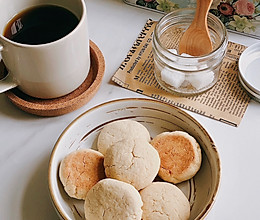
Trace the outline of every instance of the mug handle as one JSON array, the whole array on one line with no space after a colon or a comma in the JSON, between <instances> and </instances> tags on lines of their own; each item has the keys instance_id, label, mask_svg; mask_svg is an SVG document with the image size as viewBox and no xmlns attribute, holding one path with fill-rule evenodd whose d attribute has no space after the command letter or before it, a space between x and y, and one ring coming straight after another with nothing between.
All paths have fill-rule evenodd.
<instances>
[{"instance_id":1,"label":"mug handle","mask_svg":"<svg viewBox=\"0 0 260 220\"><path fill-rule=\"evenodd\" d=\"M6 76L2 79L0 81L0 93L2 93L15 87L19 85L14 81L14 80L8 72L7 76ZM0 43L0 53L3 49L3 47Z\"/></svg>"}]
</instances>

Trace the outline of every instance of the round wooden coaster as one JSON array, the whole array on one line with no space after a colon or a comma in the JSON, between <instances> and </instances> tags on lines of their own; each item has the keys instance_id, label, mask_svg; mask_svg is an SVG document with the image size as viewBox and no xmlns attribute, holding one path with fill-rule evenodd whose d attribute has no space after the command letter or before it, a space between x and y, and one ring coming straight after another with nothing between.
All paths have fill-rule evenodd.
<instances>
[{"instance_id":1,"label":"round wooden coaster","mask_svg":"<svg viewBox=\"0 0 260 220\"><path fill-rule=\"evenodd\" d=\"M29 96L25 94L16 88L5 92L6 95L14 105L26 112L36 115L43 116L56 116L65 114L73 111L81 107L85 104L95 95L98 90L105 72L105 61L102 53L98 47L94 42L90 41L90 45L91 65L88 75L85 81L75 90L69 94L58 98L52 99L40 99Z\"/></svg>"}]
</instances>

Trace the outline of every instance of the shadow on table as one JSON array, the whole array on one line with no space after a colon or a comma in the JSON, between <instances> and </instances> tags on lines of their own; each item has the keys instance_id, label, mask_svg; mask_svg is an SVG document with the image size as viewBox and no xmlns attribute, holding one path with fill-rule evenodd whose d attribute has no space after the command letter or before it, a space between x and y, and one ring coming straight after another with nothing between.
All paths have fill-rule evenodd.
<instances>
[{"instance_id":1,"label":"shadow on table","mask_svg":"<svg viewBox=\"0 0 260 220\"><path fill-rule=\"evenodd\" d=\"M25 112L21 110L10 102L7 97L3 94L0 94L0 115L2 115L6 117L14 118L19 120L20 119L32 119L39 118L39 117Z\"/></svg>"},{"instance_id":2,"label":"shadow on table","mask_svg":"<svg viewBox=\"0 0 260 220\"><path fill-rule=\"evenodd\" d=\"M58 215L57 215L53 206L51 200L49 193L48 184L48 169L49 157L45 157L39 164L38 162L38 167L36 167L34 172L31 177L26 188L22 203L22 219L27 220L55 220L59 219Z\"/></svg>"}]
</instances>

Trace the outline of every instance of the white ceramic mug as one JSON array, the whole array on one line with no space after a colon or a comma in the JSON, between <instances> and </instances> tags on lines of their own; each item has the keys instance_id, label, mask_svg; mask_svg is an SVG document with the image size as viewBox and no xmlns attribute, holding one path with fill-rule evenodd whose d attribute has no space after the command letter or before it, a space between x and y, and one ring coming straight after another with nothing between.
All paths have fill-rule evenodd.
<instances>
[{"instance_id":1,"label":"white ceramic mug","mask_svg":"<svg viewBox=\"0 0 260 220\"><path fill-rule=\"evenodd\" d=\"M46 99L59 97L67 94L73 91L83 83L88 74L90 66L89 37L87 24L86 7L83 0L10 0L8 1L0 1L0 49L3 61L8 70L8 74L4 79L0 81L0 92L4 92L17 86L20 90L29 95L34 97ZM3 36L4 29L10 19L15 15L25 9L33 6L44 5L49 4L61 6L73 12L78 18L79 22L75 29L64 37L58 40L49 43L36 45L23 44L12 41Z\"/></svg>"}]
</instances>

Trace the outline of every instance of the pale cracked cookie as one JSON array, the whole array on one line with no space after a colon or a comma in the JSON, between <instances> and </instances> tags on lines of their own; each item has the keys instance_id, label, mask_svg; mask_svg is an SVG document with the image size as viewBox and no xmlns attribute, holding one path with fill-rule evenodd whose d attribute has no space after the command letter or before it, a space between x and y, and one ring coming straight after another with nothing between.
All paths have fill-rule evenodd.
<instances>
[{"instance_id":1,"label":"pale cracked cookie","mask_svg":"<svg viewBox=\"0 0 260 220\"><path fill-rule=\"evenodd\" d=\"M67 155L62 161L60 165L59 172L60 179L62 183L67 194L71 197L78 199L85 199L87 193L90 189L92 187L99 181L105 177L103 162L105 157L99 152L91 149L81 149L73 152Z\"/></svg>"},{"instance_id":2,"label":"pale cracked cookie","mask_svg":"<svg viewBox=\"0 0 260 220\"><path fill-rule=\"evenodd\" d=\"M162 182L154 182L139 192L141 196L143 203L143 208L142 206L143 212L142 219L145 220L170 220L168 219L175 220L188 220L190 215L190 205L188 200L181 190L176 186L170 183Z\"/></svg>"},{"instance_id":3,"label":"pale cracked cookie","mask_svg":"<svg viewBox=\"0 0 260 220\"><path fill-rule=\"evenodd\" d=\"M138 191L131 185L127 183L113 179L106 178L100 181L93 187L90 190L87 194L84 205L85 216L87 220L120 220L118 219L127 220L141 220L142 214L142 210L141 208L143 204L141 197Z\"/></svg>"},{"instance_id":4,"label":"pale cracked cookie","mask_svg":"<svg viewBox=\"0 0 260 220\"><path fill-rule=\"evenodd\" d=\"M125 139L137 138L141 138L147 141L150 141L150 136L149 132L145 126L144 126L140 123L136 121L128 119L123 119L125 120L120 120L112 122L104 126L100 132L99 137L98 135L97 146L98 150L104 155L105 155L106 151L110 146L115 144L117 142L121 141Z\"/></svg>"},{"instance_id":5,"label":"pale cracked cookie","mask_svg":"<svg viewBox=\"0 0 260 220\"><path fill-rule=\"evenodd\" d=\"M151 142L151 143L158 152L160 156L161 162L160 170L158 174L163 180L174 183L176 184L191 178L196 174L200 167L202 158L201 154L201 150L199 145L193 137L187 133L182 131L175 131L173 132L164 132L156 136Z\"/></svg>"},{"instance_id":6,"label":"pale cracked cookie","mask_svg":"<svg viewBox=\"0 0 260 220\"><path fill-rule=\"evenodd\" d=\"M126 182L131 184L138 190L142 189L151 183L154 179L158 173L160 165L160 159L157 151L152 147L147 140L141 139L125 139L116 143L108 148L106 153L104 157L104 164L106 176L112 178Z\"/></svg>"}]
</instances>

